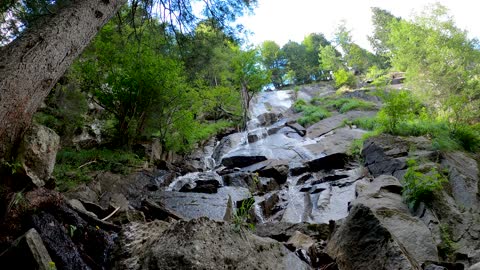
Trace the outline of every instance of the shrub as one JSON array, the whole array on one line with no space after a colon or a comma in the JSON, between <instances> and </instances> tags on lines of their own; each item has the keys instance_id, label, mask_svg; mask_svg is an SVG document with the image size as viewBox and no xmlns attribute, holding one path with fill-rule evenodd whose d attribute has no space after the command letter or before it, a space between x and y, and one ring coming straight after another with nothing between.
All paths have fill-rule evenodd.
<instances>
[{"instance_id":1,"label":"shrub","mask_svg":"<svg viewBox=\"0 0 480 270\"><path fill-rule=\"evenodd\" d=\"M302 107L303 116L298 119L298 123L302 125L303 126L307 126L315 123L330 116L330 113L325 109L318 106L308 105Z\"/></svg>"},{"instance_id":2,"label":"shrub","mask_svg":"<svg viewBox=\"0 0 480 270\"><path fill-rule=\"evenodd\" d=\"M96 171L111 171L115 173L127 174L131 172L134 168L139 166L143 162L134 153L117 150L102 149L78 150L66 148L58 152L57 156L56 165L53 173L57 181L57 187L62 191L67 190L81 183L87 182L91 180L91 172Z\"/></svg>"},{"instance_id":3,"label":"shrub","mask_svg":"<svg viewBox=\"0 0 480 270\"><path fill-rule=\"evenodd\" d=\"M347 71L343 69L340 69L334 72L334 76L335 84L336 88L339 88L343 86L356 87L356 83L357 83L355 75L351 72Z\"/></svg>"},{"instance_id":4,"label":"shrub","mask_svg":"<svg viewBox=\"0 0 480 270\"><path fill-rule=\"evenodd\" d=\"M384 98L384 105L378 114L378 119L387 132L394 133L396 129L398 124L403 121L414 118L415 114L420 112L420 103L413 96L410 91L404 90L393 90L380 95Z\"/></svg>"},{"instance_id":5,"label":"shrub","mask_svg":"<svg viewBox=\"0 0 480 270\"><path fill-rule=\"evenodd\" d=\"M238 232L243 228L245 227L249 229L254 229L254 224L250 223L249 224L250 217L251 219L250 213L251 209L253 209L255 203L255 199L251 196L250 198L243 200L241 204L240 208L237 209L234 214L233 217L234 230Z\"/></svg>"},{"instance_id":6,"label":"shrub","mask_svg":"<svg viewBox=\"0 0 480 270\"><path fill-rule=\"evenodd\" d=\"M420 202L429 203L432 201L434 193L435 192L442 189L442 184L447 181L444 176L439 173L434 167L429 172L425 174L418 171L418 167L414 160L408 160L408 165L409 167L404 177L403 195L406 201L410 208L415 209Z\"/></svg>"}]
</instances>

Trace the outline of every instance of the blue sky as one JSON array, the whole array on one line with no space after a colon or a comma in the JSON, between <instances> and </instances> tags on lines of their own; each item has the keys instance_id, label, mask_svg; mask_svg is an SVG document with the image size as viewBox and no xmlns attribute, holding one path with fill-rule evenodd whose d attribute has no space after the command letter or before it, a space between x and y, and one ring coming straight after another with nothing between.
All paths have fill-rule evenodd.
<instances>
[{"instance_id":1,"label":"blue sky","mask_svg":"<svg viewBox=\"0 0 480 270\"><path fill-rule=\"evenodd\" d=\"M413 11L420 11L425 7L437 2L447 7L460 28L468 30L472 37L480 37L479 2L472 0L443 0L439 1L423 0L333 0L259 0L259 5L253 16L243 17L238 21L255 34L248 39L253 44L258 44L265 40L274 40L281 46L290 40L300 42L308 33L317 32L325 34L327 38L331 37L334 30L341 20L346 20L348 26L352 31L354 41L363 47L369 48L369 44L365 36L372 31L370 7L378 7L388 10L397 16L407 18L411 16Z\"/></svg>"}]
</instances>

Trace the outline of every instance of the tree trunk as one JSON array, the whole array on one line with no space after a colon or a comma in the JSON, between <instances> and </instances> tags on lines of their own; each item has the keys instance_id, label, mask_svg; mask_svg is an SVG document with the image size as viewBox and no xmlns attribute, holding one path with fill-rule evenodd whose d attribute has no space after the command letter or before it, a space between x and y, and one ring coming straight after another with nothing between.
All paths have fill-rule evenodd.
<instances>
[{"instance_id":1,"label":"tree trunk","mask_svg":"<svg viewBox=\"0 0 480 270\"><path fill-rule=\"evenodd\" d=\"M74 60L84 49L94 37L103 25L116 13L127 0L74 0L71 4L50 17L46 18L44 23L34 26L23 33L16 40L4 47L0 47L0 161L10 159L15 153L15 149L25 130L30 124L34 113L47 95Z\"/></svg>"}]
</instances>

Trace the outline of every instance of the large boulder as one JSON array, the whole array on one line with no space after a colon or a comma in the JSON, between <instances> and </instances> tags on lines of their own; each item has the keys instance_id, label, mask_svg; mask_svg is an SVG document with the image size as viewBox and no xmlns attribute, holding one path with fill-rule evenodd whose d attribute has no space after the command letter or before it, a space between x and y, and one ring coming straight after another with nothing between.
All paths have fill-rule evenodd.
<instances>
[{"instance_id":1,"label":"large boulder","mask_svg":"<svg viewBox=\"0 0 480 270\"><path fill-rule=\"evenodd\" d=\"M120 269L243 269L310 269L310 267L291 252L286 249L282 244L272 239L259 237L246 230L235 232L232 225L222 222L216 222L205 218L188 221L179 221L169 226L166 230L162 227L144 226L141 231L137 226L136 235L151 235L152 237L144 242L135 241L135 249L143 252L136 252L140 257L129 266ZM131 241L120 240L127 246L132 246ZM153 230L159 232L149 232Z\"/></svg>"},{"instance_id":2,"label":"large boulder","mask_svg":"<svg viewBox=\"0 0 480 270\"><path fill-rule=\"evenodd\" d=\"M232 168L237 167L241 168L246 167L259 162L267 160L268 159L264 156L257 155L253 156L235 155L233 156L228 156L223 158L222 161L222 165L223 165L228 168Z\"/></svg>"},{"instance_id":3,"label":"large boulder","mask_svg":"<svg viewBox=\"0 0 480 270\"><path fill-rule=\"evenodd\" d=\"M54 168L57 152L60 146L60 137L52 130L44 126L36 124L33 124L26 132L21 143L19 150L18 160L21 164L27 175L35 186L40 187L44 186L46 182L50 180Z\"/></svg>"},{"instance_id":4,"label":"large boulder","mask_svg":"<svg viewBox=\"0 0 480 270\"><path fill-rule=\"evenodd\" d=\"M271 125L277 121L281 116L281 114L271 113L272 112L268 112L262 114L257 117L260 126L267 126Z\"/></svg>"},{"instance_id":5,"label":"large boulder","mask_svg":"<svg viewBox=\"0 0 480 270\"><path fill-rule=\"evenodd\" d=\"M335 115L331 117L322 120L318 122L307 128L306 136L309 138L317 138L322 136L328 133L333 130L338 128L344 125L344 120L352 120L357 118L374 116L377 113L373 111L350 111L344 114Z\"/></svg>"},{"instance_id":6,"label":"large boulder","mask_svg":"<svg viewBox=\"0 0 480 270\"><path fill-rule=\"evenodd\" d=\"M392 235L381 223L369 207L359 204L352 209L350 214L342 225L334 234L327 245L327 252L336 262L341 270L370 269L380 269L384 270L395 269L401 270L414 269L421 269L419 265L413 263L403 251Z\"/></svg>"},{"instance_id":7,"label":"large boulder","mask_svg":"<svg viewBox=\"0 0 480 270\"><path fill-rule=\"evenodd\" d=\"M287 179L289 171L288 160L270 159L252 165L244 168L241 170L251 172L258 173L259 176L265 177L269 177L273 178L280 184L285 183Z\"/></svg>"},{"instance_id":8,"label":"large boulder","mask_svg":"<svg viewBox=\"0 0 480 270\"><path fill-rule=\"evenodd\" d=\"M212 158L216 161L217 165L221 161L222 157L238 145L240 144L240 143L244 138L244 134L242 133L234 133L232 134L222 138L219 143L215 147L213 151Z\"/></svg>"},{"instance_id":9,"label":"large boulder","mask_svg":"<svg viewBox=\"0 0 480 270\"><path fill-rule=\"evenodd\" d=\"M352 209L344 224L337 230L327 246L328 253L335 258L341 269L418 269L422 263L439 260L436 245L432 234L426 225L418 218L411 215L401 196L402 186L396 177L383 175L374 179L373 181L363 180L357 183L356 188L357 198L351 203ZM383 265L383 268L374 268L375 265Z\"/></svg>"},{"instance_id":10,"label":"large boulder","mask_svg":"<svg viewBox=\"0 0 480 270\"><path fill-rule=\"evenodd\" d=\"M224 185L223 184L222 177L216 173L211 171L209 172L196 172L187 174L183 176L179 177L172 182L168 188L168 190L173 191L187 192L210 193L216 193L218 188Z\"/></svg>"}]
</instances>

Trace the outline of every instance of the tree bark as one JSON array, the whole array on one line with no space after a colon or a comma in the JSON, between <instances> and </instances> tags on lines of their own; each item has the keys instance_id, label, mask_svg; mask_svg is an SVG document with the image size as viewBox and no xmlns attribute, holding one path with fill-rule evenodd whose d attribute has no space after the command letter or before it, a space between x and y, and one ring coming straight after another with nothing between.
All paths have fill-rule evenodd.
<instances>
[{"instance_id":1,"label":"tree bark","mask_svg":"<svg viewBox=\"0 0 480 270\"><path fill-rule=\"evenodd\" d=\"M15 149L25 130L30 124L34 113L59 79L76 58L90 42L105 23L125 4L127 0L73 0L71 4L50 17L46 18L45 22L32 27L11 43L4 47L0 47L0 161L10 159L15 153Z\"/></svg>"}]
</instances>

